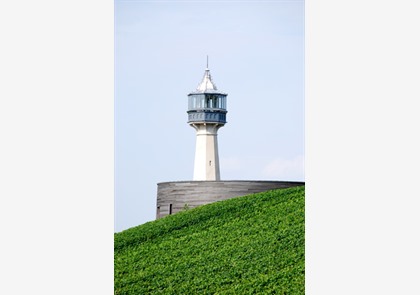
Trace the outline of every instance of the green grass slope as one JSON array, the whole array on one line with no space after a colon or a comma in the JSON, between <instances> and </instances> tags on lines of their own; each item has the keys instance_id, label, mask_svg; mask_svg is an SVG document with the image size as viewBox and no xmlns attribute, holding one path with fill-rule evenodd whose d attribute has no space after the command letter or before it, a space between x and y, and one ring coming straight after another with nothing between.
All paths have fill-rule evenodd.
<instances>
[{"instance_id":1,"label":"green grass slope","mask_svg":"<svg viewBox=\"0 0 420 295\"><path fill-rule=\"evenodd\" d=\"M114 284L115 294L299 294L304 294L304 234L304 203L305 187L297 187L265 192L214 203L185 211L117 233L114 238Z\"/></svg>"}]
</instances>

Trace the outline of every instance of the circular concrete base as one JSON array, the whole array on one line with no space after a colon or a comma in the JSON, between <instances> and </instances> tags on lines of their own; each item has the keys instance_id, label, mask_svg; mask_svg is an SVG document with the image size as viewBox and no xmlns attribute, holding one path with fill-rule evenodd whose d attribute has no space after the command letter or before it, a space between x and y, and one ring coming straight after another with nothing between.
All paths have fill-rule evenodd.
<instances>
[{"instance_id":1,"label":"circular concrete base","mask_svg":"<svg viewBox=\"0 0 420 295\"><path fill-rule=\"evenodd\" d=\"M156 220L167 215L176 213L182 210L186 207L193 208L198 206L236 197L270 190L305 185L305 182L270 181L178 181L174 182L166 182L158 183L157 200L157 211Z\"/></svg>"}]
</instances>

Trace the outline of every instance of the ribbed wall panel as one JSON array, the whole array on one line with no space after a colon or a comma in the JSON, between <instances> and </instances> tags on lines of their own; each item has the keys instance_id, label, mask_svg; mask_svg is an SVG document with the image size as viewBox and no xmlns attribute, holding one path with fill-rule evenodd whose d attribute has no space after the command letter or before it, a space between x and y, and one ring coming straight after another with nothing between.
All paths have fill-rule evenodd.
<instances>
[{"instance_id":1,"label":"ribbed wall panel","mask_svg":"<svg viewBox=\"0 0 420 295\"><path fill-rule=\"evenodd\" d=\"M169 207L172 203L172 214L176 213L184 209L185 204L190 208L236 197L270 190L305 185L303 182L269 181L179 181L177 182L166 182L158 183L157 200L157 207L161 209L157 211L160 216L156 216L156 220L169 214Z\"/></svg>"}]
</instances>

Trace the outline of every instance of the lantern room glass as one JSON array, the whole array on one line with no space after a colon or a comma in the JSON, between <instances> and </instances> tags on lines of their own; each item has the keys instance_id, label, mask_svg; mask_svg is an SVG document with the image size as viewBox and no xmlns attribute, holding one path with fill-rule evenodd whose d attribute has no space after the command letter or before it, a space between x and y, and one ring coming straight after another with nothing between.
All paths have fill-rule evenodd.
<instances>
[{"instance_id":1,"label":"lantern room glass","mask_svg":"<svg viewBox=\"0 0 420 295\"><path fill-rule=\"evenodd\" d=\"M189 110L208 109L221 109L226 110L226 95L220 94L190 94L189 96L188 107Z\"/></svg>"}]
</instances>

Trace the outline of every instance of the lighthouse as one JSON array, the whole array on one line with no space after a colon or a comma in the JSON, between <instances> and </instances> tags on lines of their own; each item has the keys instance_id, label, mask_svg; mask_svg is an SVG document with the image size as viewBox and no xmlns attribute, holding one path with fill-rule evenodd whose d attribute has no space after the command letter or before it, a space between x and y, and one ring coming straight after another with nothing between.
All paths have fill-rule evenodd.
<instances>
[{"instance_id":1,"label":"lighthouse","mask_svg":"<svg viewBox=\"0 0 420 295\"><path fill-rule=\"evenodd\" d=\"M219 129L226 124L227 104L227 94L217 89L209 70L207 61L207 65L203 77L196 90L188 94L188 124L196 130L196 145L193 181L179 181L161 182L157 184L156 219L182 211L186 208L193 208L219 201L246 195L275 189L286 188L305 184L305 182L246 180L221 180L220 175L217 134Z\"/></svg>"},{"instance_id":2,"label":"lighthouse","mask_svg":"<svg viewBox=\"0 0 420 295\"><path fill-rule=\"evenodd\" d=\"M217 134L219 128L223 127L226 123L226 112L227 114L226 103L227 93L219 91L212 79L207 61L207 66L205 70L204 75L196 90L188 94L188 124L196 130L196 144L193 181L220 181L220 173L218 147Z\"/></svg>"}]
</instances>

